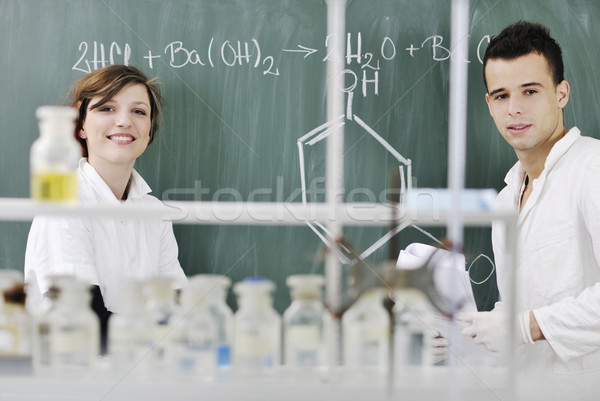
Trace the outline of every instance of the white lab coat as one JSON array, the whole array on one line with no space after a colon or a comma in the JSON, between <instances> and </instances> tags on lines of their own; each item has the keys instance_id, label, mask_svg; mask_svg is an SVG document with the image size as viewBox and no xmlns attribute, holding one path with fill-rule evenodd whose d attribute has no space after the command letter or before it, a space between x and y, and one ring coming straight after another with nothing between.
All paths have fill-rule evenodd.
<instances>
[{"instance_id":1,"label":"white lab coat","mask_svg":"<svg viewBox=\"0 0 600 401\"><path fill-rule=\"evenodd\" d=\"M518 218L518 247L517 276L518 284L517 311L532 310L539 325L547 340L520 346L516 353L518 366L524 374L530 373L530 379L539 381L539 390L544 389L556 399L568 394L570 399L587 399L595 390L600 392L600 140L581 136L578 128L573 128L555 144L547 158L542 174L532 183L533 189ZM504 228L497 224L493 228L492 235L500 298L505 301L509 291L505 257ZM517 208L523 188L525 172L518 161L505 178L507 185L498 195L498 203ZM496 307L503 307L501 301Z\"/></svg>"},{"instance_id":2,"label":"white lab coat","mask_svg":"<svg viewBox=\"0 0 600 401\"><path fill-rule=\"evenodd\" d=\"M187 279L178 261L178 248L172 229L172 223L158 218L96 218L88 217L76 218L35 216L29 234L25 258L25 279L28 283L28 308L34 312L41 302L40 294L46 293L50 285L49 276L56 274L71 274L88 283L99 286L107 309L113 312L118 312L119 284L126 278L144 279L153 276L171 276L175 278L176 287L181 287ZM81 203L87 204L96 203L120 204L98 172L84 159L80 160L78 171L79 193ZM140 175L134 170L126 204L142 204L161 202L149 194L150 188Z\"/></svg>"}]
</instances>

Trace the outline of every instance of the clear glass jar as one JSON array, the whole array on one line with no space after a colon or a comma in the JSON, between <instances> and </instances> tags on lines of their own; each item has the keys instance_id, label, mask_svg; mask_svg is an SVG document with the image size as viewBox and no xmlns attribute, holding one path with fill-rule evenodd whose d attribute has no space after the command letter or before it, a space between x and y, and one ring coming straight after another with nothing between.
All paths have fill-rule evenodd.
<instances>
[{"instance_id":1,"label":"clear glass jar","mask_svg":"<svg viewBox=\"0 0 600 401\"><path fill-rule=\"evenodd\" d=\"M32 372L32 320L25 307L25 300L26 296L25 289L23 282L4 276L0 272L0 375L30 375Z\"/></svg>"},{"instance_id":2,"label":"clear glass jar","mask_svg":"<svg viewBox=\"0 0 600 401\"><path fill-rule=\"evenodd\" d=\"M319 367L324 365L325 330L324 323L324 309L322 299L322 288L324 284L324 276L316 275L292 275L287 278L286 283L289 287L292 301L289 307L284 311L283 319L284 364L290 368L309 367Z\"/></svg>"},{"instance_id":3,"label":"clear glass jar","mask_svg":"<svg viewBox=\"0 0 600 401\"><path fill-rule=\"evenodd\" d=\"M51 106L41 106L36 110L36 115L39 120L40 137L33 142L30 153L31 197L36 201L63 201L73 203L78 202L77 175L77 169L79 160L82 156L81 146L74 138L75 121L78 111L71 107Z\"/></svg>"},{"instance_id":4,"label":"clear glass jar","mask_svg":"<svg viewBox=\"0 0 600 401\"><path fill-rule=\"evenodd\" d=\"M152 348L152 331L153 321L145 309L145 304L143 294L143 282L132 279L127 279L120 282L119 295L119 311L112 314L108 322L108 352L111 365L111 372L117 379L126 375L138 378L148 376L150 371L149 354Z\"/></svg>"},{"instance_id":5,"label":"clear glass jar","mask_svg":"<svg viewBox=\"0 0 600 401\"><path fill-rule=\"evenodd\" d=\"M169 335L170 321L176 309L175 300L175 292L173 288L174 278L165 276L150 277L146 280L144 288L145 301L145 309L150 320L148 330L150 334L150 340L152 344L152 351L146 358L149 364L153 365L152 370L156 376L161 376L168 367L169 363Z\"/></svg>"},{"instance_id":6,"label":"clear glass jar","mask_svg":"<svg viewBox=\"0 0 600 401\"><path fill-rule=\"evenodd\" d=\"M383 297L385 293L382 289L376 288L364 293L350 309L346 311L342 318L343 352L344 364L351 368L368 368L385 369L389 361L390 315L383 305Z\"/></svg>"},{"instance_id":7,"label":"clear glass jar","mask_svg":"<svg viewBox=\"0 0 600 401\"><path fill-rule=\"evenodd\" d=\"M235 284L233 289L238 298L238 309L234 315L234 332L233 363L236 370L251 374L270 372L280 364L281 354L281 318L273 306L272 294L275 289L274 282L264 278L248 278Z\"/></svg>"},{"instance_id":8,"label":"clear glass jar","mask_svg":"<svg viewBox=\"0 0 600 401\"><path fill-rule=\"evenodd\" d=\"M207 378L212 376L217 368L227 368L230 363L230 351L232 332L232 313L225 302L226 292L231 282L229 278L219 275L197 275L190 278L181 295L181 306L173 319L174 324L172 329L174 364L178 376L185 378L202 377Z\"/></svg>"},{"instance_id":9,"label":"clear glass jar","mask_svg":"<svg viewBox=\"0 0 600 401\"><path fill-rule=\"evenodd\" d=\"M197 292L203 293L207 299L210 311L216 324L216 342L215 347L217 368L224 369L230 368L233 339L233 313L226 301L228 289L231 285L231 279L225 276L216 274L202 274L192 277L189 282L189 285L195 288Z\"/></svg>"},{"instance_id":10,"label":"clear glass jar","mask_svg":"<svg viewBox=\"0 0 600 401\"><path fill-rule=\"evenodd\" d=\"M34 338L34 366L37 374L64 377L75 377L90 376L95 368L99 352L99 321L97 316L90 307L91 293L88 284L77 281L62 280L58 285L59 292L54 304L37 322L35 331L37 334Z\"/></svg>"},{"instance_id":11,"label":"clear glass jar","mask_svg":"<svg viewBox=\"0 0 600 401\"><path fill-rule=\"evenodd\" d=\"M432 346L433 332L432 328L433 316L432 307L425 295L420 290L414 289L398 289L394 291L394 298L395 304L393 308L394 320L394 362L396 366L428 366L433 364Z\"/></svg>"},{"instance_id":12,"label":"clear glass jar","mask_svg":"<svg viewBox=\"0 0 600 401\"><path fill-rule=\"evenodd\" d=\"M53 275L49 277L50 286L47 292L43 294L41 303L39 307L34 313L33 353L33 358L34 372L41 375L51 375L52 371L52 361L51 356L52 346L51 342L52 338L51 333L51 317L58 304L58 298L62 287L77 280L71 275Z\"/></svg>"}]
</instances>

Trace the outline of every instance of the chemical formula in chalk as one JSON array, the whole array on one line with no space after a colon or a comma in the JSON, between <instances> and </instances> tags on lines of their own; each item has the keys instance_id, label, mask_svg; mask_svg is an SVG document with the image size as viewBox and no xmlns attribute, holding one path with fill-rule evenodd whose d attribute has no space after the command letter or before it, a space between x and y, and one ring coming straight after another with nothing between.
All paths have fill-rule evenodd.
<instances>
[{"instance_id":1,"label":"chemical formula in chalk","mask_svg":"<svg viewBox=\"0 0 600 401\"><path fill-rule=\"evenodd\" d=\"M283 57L291 57L296 63L309 62L316 58L325 64L332 56L333 44L337 39L328 35L322 43L323 47L299 43L288 48L281 48L278 54L267 54L257 38L242 39L234 38L219 40L212 37L200 42L188 43L181 40L175 40L168 43L161 48L134 49L128 42L117 42L105 43L97 41L80 41L77 50L78 58L70 69L87 73L112 64L139 65L144 64L153 70L160 62L172 69L193 68L201 69L236 68L249 66L261 75L274 78L286 73L280 70L279 63ZM359 88L362 96L379 95L380 74L384 73L384 67L402 56L410 59L429 58L435 62L443 62L451 60L469 63L472 60L454 60L455 55L442 35L434 34L423 39L420 43L416 43L386 36L375 41L375 49L366 49L361 32L347 33L344 39L346 47L345 64L347 68L340 73L344 75L345 88L339 88L345 92L354 92ZM489 40L489 35L485 35L477 42L476 53L477 60L482 64L482 55Z\"/></svg>"}]
</instances>

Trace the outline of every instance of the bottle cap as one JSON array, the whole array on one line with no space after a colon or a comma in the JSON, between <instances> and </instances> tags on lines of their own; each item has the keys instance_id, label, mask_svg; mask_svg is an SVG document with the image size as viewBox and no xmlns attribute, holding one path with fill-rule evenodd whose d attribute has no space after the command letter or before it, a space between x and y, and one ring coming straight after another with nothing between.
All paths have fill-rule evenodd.
<instances>
[{"instance_id":1,"label":"bottle cap","mask_svg":"<svg viewBox=\"0 0 600 401\"><path fill-rule=\"evenodd\" d=\"M270 280L266 278L260 277L247 277L242 281L235 284L233 288L234 292L238 295L255 295L263 293L269 294L275 290L275 284Z\"/></svg>"},{"instance_id":2,"label":"bottle cap","mask_svg":"<svg viewBox=\"0 0 600 401\"><path fill-rule=\"evenodd\" d=\"M325 281L323 275L309 274L304 275L292 275L287 278L286 283L291 290L292 298L316 298L320 297Z\"/></svg>"},{"instance_id":3,"label":"bottle cap","mask_svg":"<svg viewBox=\"0 0 600 401\"><path fill-rule=\"evenodd\" d=\"M306 274L304 275L293 275L289 276L286 280L286 284L290 287L299 288L315 288L319 289L324 286L325 282L323 275L311 274Z\"/></svg>"},{"instance_id":4,"label":"bottle cap","mask_svg":"<svg viewBox=\"0 0 600 401\"><path fill-rule=\"evenodd\" d=\"M48 278L50 282L51 287L53 287L59 290L73 282L77 281L77 280L74 275L62 274L56 274L54 275L50 275Z\"/></svg>"},{"instance_id":5,"label":"bottle cap","mask_svg":"<svg viewBox=\"0 0 600 401\"><path fill-rule=\"evenodd\" d=\"M212 289L210 288L226 289L230 287L231 283L231 279L227 276L216 274L199 274L193 276L189 278L187 286L198 288L205 288Z\"/></svg>"},{"instance_id":6,"label":"bottle cap","mask_svg":"<svg viewBox=\"0 0 600 401\"><path fill-rule=\"evenodd\" d=\"M90 300L92 295L90 290L91 284L84 282L75 278L71 280L61 280L58 286L58 300L61 301L65 300L70 303L77 303L84 302L87 304L89 298Z\"/></svg>"},{"instance_id":7,"label":"bottle cap","mask_svg":"<svg viewBox=\"0 0 600 401\"><path fill-rule=\"evenodd\" d=\"M166 299L173 299L174 295L173 284L175 280L173 277L165 276L155 276L157 277L152 277L146 280L145 286L143 291L145 295L149 298Z\"/></svg>"},{"instance_id":8,"label":"bottle cap","mask_svg":"<svg viewBox=\"0 0 600 401\"><path fill-rule=\"evenodd\" d=\"M36 117L41 120L48 119L67 119L71 121L76 120L78 112L75 108L66 106L41 106L36 109Z\"/></svg>"},{"instance_id":9,"label":"bottle cap","mask_svg":"<svg viewBox=\"0 0 600 401\"><path fill-rule=\"evenodd\" d=\"M74 136L75 120L77 116L77 110L71 107L55 106L41 106L36 111L36 115L39 121L40 135L51 135L68 136L75 140Z\"/></svg>"},{"instance_id":10,"label":"bottle cap","mask_svg":"<svg viewBox=\"0 0 600 401\"><path fill-rule=\"evenodd\" d=\"M23 275L20 271L9 269L0 269L0 293L3 289L12 287L17 284L22 284L24 280Z\"/></svg>"},{"instance_id":11,"label":"bottle cap","mask_svg":"<svg viewBox=\"0 0 600 401\"><path fill-rule=\"evenodd\" d=\"M4 302L7 303L18 304L23 306L25 305L26 297L25 287L24 284L17 284L12 287L5 289L3 292Z\"/></svg>"},{"instance_id":12,"label":"bottle cap","mask_svg":"<svg viewBox=\"0 0 600 401\"><path fill-rule=\"evenodd\" d=\"M143 281L132 278L128 278L120 281L118 290L119 310L120 311L132 312L137 311L139 314L142 310L145 302L144 293L145 286Z\"/></svg>"},{"instance_id":13,"label":"bottle cap","mask_svg":"<svg viewBox=\"0 0 600 401\"><path fill-rule=\"evenodd\" d=\"M224 291L231 285L231 279L223 275L211 274L199 274L189 278L187 284L183 289L181 297L181 303L184 305L189 305L208 301L212 294L224 294Z\"/></svg>"}]
</instances>

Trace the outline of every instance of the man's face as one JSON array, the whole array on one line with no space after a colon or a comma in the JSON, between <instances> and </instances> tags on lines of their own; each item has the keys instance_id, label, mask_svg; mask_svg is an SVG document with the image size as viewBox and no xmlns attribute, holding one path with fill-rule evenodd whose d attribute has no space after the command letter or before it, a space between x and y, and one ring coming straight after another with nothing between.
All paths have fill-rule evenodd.
<instances>
[{"instance_id":1,"label":"man's face","mask_svg":"<svg viewBox=\"0 0 600 401\"><path fill-rule=\"evenodd\" d=\"M486 98L490 112L499 131L504 138L515 150L519 159L523 156L546 157L553 145L564 133L562 110L568 102L569 94L569 85L565 80L555 86L546 58L536 53L531 53L514 59L490 59L485 68L485 72L488 90Z\"/></svg>"}]
</instances>

